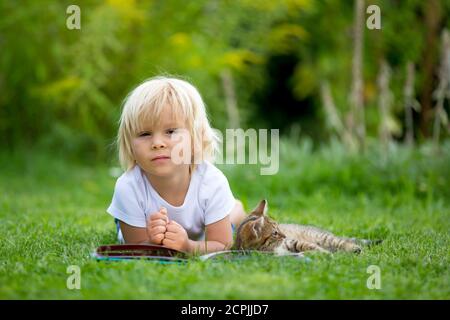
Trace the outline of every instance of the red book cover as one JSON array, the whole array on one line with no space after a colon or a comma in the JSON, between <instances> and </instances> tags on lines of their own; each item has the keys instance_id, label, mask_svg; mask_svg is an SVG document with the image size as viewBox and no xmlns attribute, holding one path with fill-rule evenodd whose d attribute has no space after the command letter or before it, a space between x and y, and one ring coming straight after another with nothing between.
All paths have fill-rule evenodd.
<instances>
[{"instance_id":1,"label":"red book cover","mask_svg":"<svg viewBox=\"0 0 450 320\"><path fill-rule=\"evenodd\" d=\"M161 245L145 244L112 244L99 246L93 254L93 257L99 260L116 260L139 259L152 259L165 262L187 262L189 258L194 258L196 257L203 261L211 259L216 260L232 260L264 255L277 256L277 254L270 252L247 250L229 250L214 252L198 256L165 247ZM289 256L299 258L305 258L302 253L286 253L280 256Z\"/></svg>"}]
</instances>

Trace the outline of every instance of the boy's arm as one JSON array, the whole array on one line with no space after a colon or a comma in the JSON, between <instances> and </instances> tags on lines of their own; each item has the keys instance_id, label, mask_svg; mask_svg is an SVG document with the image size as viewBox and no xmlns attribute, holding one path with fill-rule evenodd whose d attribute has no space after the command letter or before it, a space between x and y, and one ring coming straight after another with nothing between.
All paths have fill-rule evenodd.
<instances>
[{"instance_id":1,"label":"boy's arm","mask_svg":"<svg viewBox=\"0 0 450 320\"><path fill-rule=\"evenodd\" d=\"M121 230L126 244L145 244L150 243L150 241L146 228L135 227L127 224L122 221L119 220Z\"/></svg>"},{"instance_id":2,"label":"boy's arm","mask_svg":"<svg viewBox=\"0 0 450 320\"><path fill-rule=\"evenodd\" d=\"M197 241L189 240L189 247L188 252L195 253L204 254L206 253L227 250L232 246L233 241L231 225L228 215L224 218L216 222L206 226L206 231L205 240Z\"/></svg>"},{"instance_id":3,"label":"boy's arm","mask_svg":"<svg viewBox=\"0 0 450 320\"><path fill-rule=\"evenodd\" d=\"M169 248L185 252L202 254L204 253L225 250L231 247L232 243L232 235L231 224L228 216L221 220L206 226L206 244L204 240L200 241L194 241L188 238L188 235L185 229L179 224L172 220L167 224L167 230L164 235L164 239L161 243Z\"/></svg>"},{"instance_id":4,"label":"boy's arm","mask_svg":"<svg viewBox=\"0 0 450 320\"><path fill-rule=\"evenodd\" d=\"M167 210L162 207L159 212L153 213L147 221L147 228L135 227L131 226L127 224L120 220L120 226L125 243L132 244L161 244L164 237L164 233L166 230L166 225L168 220L167 215Z\"/></svg>"}]
</instances>

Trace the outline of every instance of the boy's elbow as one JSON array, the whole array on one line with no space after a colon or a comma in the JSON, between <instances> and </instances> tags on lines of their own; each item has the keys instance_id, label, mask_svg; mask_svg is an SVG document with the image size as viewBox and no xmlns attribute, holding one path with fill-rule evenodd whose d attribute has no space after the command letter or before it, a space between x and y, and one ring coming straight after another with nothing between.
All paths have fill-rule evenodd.
<instances>
[{"instance_id":1,"label":"boy's elbow","mask_svg":"<svg viewBox=\"0 0 450 320\"><path fill-rule=\"evenodd\" d=\"M214 251L223 251L232 249L233 243L232 241L225 241L217 240L213 242L215 243L214 247Z\"/></svg>"},{"instance_id":2,"label":"boy's elbow","mask_svg":"<svg viewBox=\"0 0 450 320\"><path fill-rule=\"evenodd\" d=\"M233 244L233 240L229 241L225 241L227 242L223 243L223 250L230 250L232 248Z\"/></svg>"}]
</instances>

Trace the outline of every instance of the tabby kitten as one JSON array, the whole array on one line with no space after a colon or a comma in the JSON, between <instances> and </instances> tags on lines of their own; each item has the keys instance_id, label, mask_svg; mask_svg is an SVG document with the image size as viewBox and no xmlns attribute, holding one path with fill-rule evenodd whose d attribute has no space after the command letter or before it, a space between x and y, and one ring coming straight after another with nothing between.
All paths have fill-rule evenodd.
<instances>
[{"instance_id":1,"label":"tabby kitten","mask_svg":"<svg viewBox=\"0 0 450 320\"><path fill-rule=\"evenodd\" d=\"M254 211L247 217L243 221L238 227L236 237L235 248L239 250L251 250L272 251L281 254L291 252L300 252L312 250L328 253L340 250L345 252L360 253L362 249L360 245L371 244L371 240L339 237L327 231L315 227L292 224L279 224L266 215L268 206L267 200L262 200Z\"/></svg>"}]
</instances>

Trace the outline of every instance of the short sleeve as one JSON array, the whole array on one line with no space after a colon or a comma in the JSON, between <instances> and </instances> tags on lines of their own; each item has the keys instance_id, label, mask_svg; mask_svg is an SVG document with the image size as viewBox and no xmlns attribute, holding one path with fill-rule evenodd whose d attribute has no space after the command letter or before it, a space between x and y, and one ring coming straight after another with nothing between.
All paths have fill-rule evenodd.
<instances>
[{"instance_id":1,"label":"short sleeve","mask_svg":"<svg viewBox=\"0 0 450 320\"><path fill-rule=\"evenodd\" d=\"M139 199L139 189L131 183L131 181L119 178L116 183L112 200L110 206L108 207L107 212L117 219L135 227L146 227L146 219L142 203Z\"/></svg>"},{"instance_id":2,"label":"short sleeve","mask_svg":"<svg viewBox=\"0 0 450 320\"><path fill-rule=\"evenodd\" d=\"M226 177L219 169L215 168L216 170L212 176L208 177L202 187L204 188L203 192L205 196L205 226L221 220L230 214L236 203L236 201L233 195Z\"/></svg>"}]
</instances>

